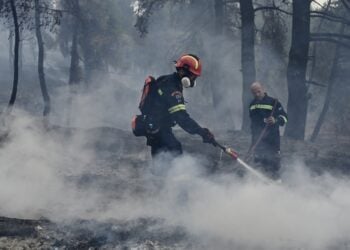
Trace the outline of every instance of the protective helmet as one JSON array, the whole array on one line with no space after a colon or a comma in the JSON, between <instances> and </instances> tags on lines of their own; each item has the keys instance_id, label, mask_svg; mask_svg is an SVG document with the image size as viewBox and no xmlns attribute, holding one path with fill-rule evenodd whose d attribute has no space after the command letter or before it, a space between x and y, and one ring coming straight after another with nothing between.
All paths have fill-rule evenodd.
<instances>
[{"instance_id":1,"label":"protective helmet","mask_svg":"<svg viewBox=\"0 0 350 250\"><path fill-rule=\"evenodd\" d=\"M184 54L176 61L175 65L176 69L183 68L187 69L188 70L192 73L197 76L200 76L202 67L200 59L195 55L191 54Z\"/></svg>"}]
</instances>

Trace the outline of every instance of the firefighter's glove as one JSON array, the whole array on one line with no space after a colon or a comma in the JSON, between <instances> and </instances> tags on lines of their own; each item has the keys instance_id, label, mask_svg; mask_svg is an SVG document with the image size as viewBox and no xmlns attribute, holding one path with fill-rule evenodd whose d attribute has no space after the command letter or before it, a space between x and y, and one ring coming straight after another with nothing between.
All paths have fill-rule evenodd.
<instances>
[{"instance_id":1,"label":"firefighter's glove","mask_svg":"<svg viewBox=\"0 0 350 250\"><path fill-rule=\"evenodd\" d=\"M276 119L272 116L269 117L265 119L265 120L267 124L271 126L275 124L276 123Z\"/></svg>"},{"instance_id":2,"label":"firefighter's glove","mask_svg":"<svg viewBox=\"0 0 350 250\"><path fill-rule=\"evenodd\" d=\"M203 128L201 134L202 138L204 143L210 143L214 145L215 145L215 141L216 143L214 135L211 133L209 129L205 128Z\"/></svg>"}]
</instances>

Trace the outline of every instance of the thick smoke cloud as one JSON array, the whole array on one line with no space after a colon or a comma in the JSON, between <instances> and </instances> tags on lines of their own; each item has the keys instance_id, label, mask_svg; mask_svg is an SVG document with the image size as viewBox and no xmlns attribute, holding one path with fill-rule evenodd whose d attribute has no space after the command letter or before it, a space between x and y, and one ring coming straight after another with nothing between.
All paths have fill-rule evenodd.
<instances>
[{"instance_id":1,"label":"thick smoke cloud","mask_svg":"<svg viewBox=\"0 0 350 250\"><path fill-rule=\"evenodd\" d=\"M282 177L284 183L267 185L249 175L242 179L231 174L215 176L206 176L204 168L205 162L189 155L185 155L175 161L164 158L155 163L162 171L150 173L152 166L148 166L139 179L132 178L132 169L115 168L116 181L127 178L124 190L112 189L104 181L81 187L78 180L82 175L96 171L109 171L107 165L100 163L96 160L96 152L87 147L86 139L78 134L71 137L58 137L53 134L43 133L40 123L23 112L19 114L12 124L11 141L2 146L0 161L0 193L1 215L23 218L39 218L43 216L57 222L80 218L107 221L113 219L134 219L142 217L162 218L169 224L182 226L210 249L215 246L221 249L236 247L242 249L292 249L300 247L308 249L326 249L349 241L350 219L350 200L348 196L350 189L349 179L340 179L329 175L315 176L308 172L301 162L289 163ZM141 183L144 188L142 194L132 192L133 188Z\"/></svg>"}]
</instances>

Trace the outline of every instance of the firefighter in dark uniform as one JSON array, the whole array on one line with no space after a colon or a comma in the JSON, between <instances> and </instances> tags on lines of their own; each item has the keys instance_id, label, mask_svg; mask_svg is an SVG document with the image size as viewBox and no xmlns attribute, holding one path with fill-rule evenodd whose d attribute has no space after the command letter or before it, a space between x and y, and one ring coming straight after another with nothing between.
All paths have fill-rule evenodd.
<instances>
[{"instance_id":1,"label":"firefighter in dark uniform","mask_svg":"<svg viewBox=\"0 0 350 250\"><path fill-rule=\"evenodd\" d=\"M252 143L251 149L253 149L254 157L254 161L259 164L263 171L273 178L278 178L278 173L281 166L280 161L280 137L279 126L282 126L286 124L288 120L287 115L279 101L269 96L265 93L262 85L258 82L254 82L251 86L251 91L255 99L250 103L249 112L251 121Z\"/></svg>"},{"instance_id":2,"label":"firefighter in dark uniform","mask_svg":"<svg viewBox=\"0 0 350 250\"><path fill-rule=\"evenodd\" d=\"M215 143L214 135L206 128L202 128L198 123L191 118L187 112L183 93L184 88L194 87L196 84L196 78L201 75L201 62L198 57L192 54L184 54L175 62L176 72L168 75L161 76L156 80L157 88L158 88L157 93L154 97L154 101L152 110L149 116L152 120L155 130L147 136L147 145L151 146L151 153L153 157L161 152L169 152L175 155L182 154L182 148L181 143L177 140L172 131L172 127L177 124L188 133L193 134L197 134L201 136L204 143Z\"/></svg>"}]
</instances>

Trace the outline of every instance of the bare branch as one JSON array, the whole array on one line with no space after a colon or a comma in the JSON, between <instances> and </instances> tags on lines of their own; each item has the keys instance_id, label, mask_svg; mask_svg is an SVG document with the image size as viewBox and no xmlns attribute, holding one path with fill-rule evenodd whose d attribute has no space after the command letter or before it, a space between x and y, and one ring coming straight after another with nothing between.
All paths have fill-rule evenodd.
<instances>
[{"instance_id":1,"label":"bare branch","mask_svg":"<svg viewBox=\"0 0 350 250\"><path fill-rule=\"evenodd\" d=\"M313 18L323 18L329 21L341 23L346 25L350 25L350 20L342 17L340 17L332 13L323 11L310 11L310 17ZM255 12L263 10L275 10L283 13L289 15L293 15L293 13L287 11L280 8L276 6L262 6L254 9L254 13ZM345 1L347 0L343 0L341 1Z\"/></svg>"},{"instance_id":2,"label":"bare branch","mask_svg":"<svg viewBox=\"0 0 350 250\"><path fill-rule=\"evenodd\" d=\"M350 22L350 20L343 17L338 16L330 12L320 11L310 11L310 15L314 14L323 16L325 17L332 18L332 19L344 22L344 24L349 24Z\"/></svg>"},{"instance_id":3,"label":"bare branch","mask_svg":"<svg viewBox=\"0 0 350 250\"><path fill-rule=\"evenodd\" d=\"M338 18L338 20L334 18L322 15L310 15L311 18L322 18L332 22L340 23L346 25L350 25L350 21L342 19L339 20Z\"/></svg>"},{"instance_id":4,"label":"bare branch","mask_svg":"<svg viewBox=\"0 0 350 250\"><path fill-rule=\"evenodd\" d=\"M350 35L341 34L331 33L311 33L310 35L314 37L335 37L339 38L350 39Z\"/></svg>"},{"instance_id":5,"label":"bare branch","mask_svg":"<svg viewBox=\"0 0 350 250\"><path fill-rule=\"evenodd\" d=\"M330 42L336 44L345 48L350 49L350 45L347 43L342 42L335 39L330 38L326 37L310 37L310 42Z\"/></svg>"}]
</instances>

